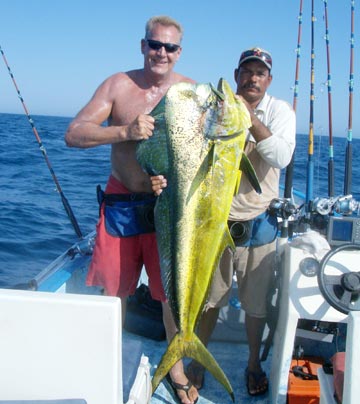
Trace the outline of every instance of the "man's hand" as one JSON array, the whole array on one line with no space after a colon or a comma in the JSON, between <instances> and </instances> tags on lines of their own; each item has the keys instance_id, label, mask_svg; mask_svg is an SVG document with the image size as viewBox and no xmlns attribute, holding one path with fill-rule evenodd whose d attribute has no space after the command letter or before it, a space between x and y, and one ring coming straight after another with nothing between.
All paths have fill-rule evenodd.
<instances>
[{"instance_id":1,"label":"man's hand","mask_svg":"<svg viewBox=\"0 0 360 404\"><path fill-rule=\"evenodd\" d=\"M148 138L153 135L154 125L155 120L151 115L140 114L134 121L127 126L127 139L136 141L150 139Z\"/></svg>"},{"instance_id":2,"label":"man's hand","mask_svg":"<svg viewBox=\"0 0 360 404\"><path fill-rule=\"evenodd\" d=\"M159 196L162 192L163 188L166 188L167 186L167 182L166 178L162 175L157 175L159 176L151 176L150 178L152 185L152 189L155 195Z\"/></svg>"}]
</instances>

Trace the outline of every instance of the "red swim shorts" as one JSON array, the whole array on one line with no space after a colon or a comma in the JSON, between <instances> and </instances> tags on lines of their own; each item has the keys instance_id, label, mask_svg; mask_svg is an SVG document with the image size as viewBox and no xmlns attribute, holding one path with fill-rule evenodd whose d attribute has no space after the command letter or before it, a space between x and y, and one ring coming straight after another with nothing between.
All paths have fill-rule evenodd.
<instances>
[{"instance_id":1,"label":"red swim shorts","mask_svg":"<svg viewBox=\"0 0 360 404\"><path fill-rule=\"evenodd\" d=\"M89 286L103 286L108 296L118 296L122 298L134 294L143 266L145 266L149 281L149 286L152 297L157 300L163 301L167 300L162 286L158 252L155 232L128 237L113 237L106 232L104 221L104 211L102 206L100 213L100 217L96 227L97 235L92 259L87 277L86 284ZM130 193L118 180L111 175L104 193L119 194L126 194Z\"/></svg>"}]
</instances>

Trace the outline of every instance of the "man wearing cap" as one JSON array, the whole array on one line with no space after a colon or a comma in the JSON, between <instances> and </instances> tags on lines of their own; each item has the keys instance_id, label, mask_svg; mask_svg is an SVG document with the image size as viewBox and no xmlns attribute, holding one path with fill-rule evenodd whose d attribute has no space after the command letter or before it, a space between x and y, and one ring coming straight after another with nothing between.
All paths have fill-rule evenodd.
<instances>
[{"instance_id":1,"label":"man wearing cap","mask_svg":"<svg viewBox=\"0 0 360 404\"><path fill-rule=\"evenodd\" d=\"M290 161L295 147L296 120L294 111L287 102L274 98L266 92L272 81L272 59L270 53L260 48L251 48L241 54L238 66L233 73L237 86L237 93L245 102L250 113L252 125L248 132L245 152L255 168L262 190L260 195L254 190L245 176L243 176L238 194L234 197L229 217L229 227L236 246L234 254L229 248L224 252L218 269L215 273L211 290L198 331L200 339L207 345L218 318L220 308L227 305L232 286L233 275L236 275L241 306L245 313L245 323L249 348L248 366L245 373L247 388L250 395L264 394L268 389L268 379L260 364L260 351L267 313L267 299L274 276L277 224L277 217L269 215L267 210L272 199L278 197L280 170L286 167ZM192 360L187 369L187 376L198 389L202 387L204 376L204 368L198 363Z\"/></svg>"}]
</instances>

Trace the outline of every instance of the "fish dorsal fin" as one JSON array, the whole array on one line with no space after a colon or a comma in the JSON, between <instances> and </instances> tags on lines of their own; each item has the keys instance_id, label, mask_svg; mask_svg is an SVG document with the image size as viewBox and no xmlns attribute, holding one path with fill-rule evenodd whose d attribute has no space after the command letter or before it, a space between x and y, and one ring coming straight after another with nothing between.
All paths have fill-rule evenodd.
<instances>
[{"instance_id":1,"label":"fish dorsal fin","mask_svg":"<svg viewBox=\"0 0 360 404\"><path fill-rule=\"evenodd\" d=\"M220 91L212 84L210 83L211 90L223 101L225 100L225 95Z\"/></svg>"}]
</instances>

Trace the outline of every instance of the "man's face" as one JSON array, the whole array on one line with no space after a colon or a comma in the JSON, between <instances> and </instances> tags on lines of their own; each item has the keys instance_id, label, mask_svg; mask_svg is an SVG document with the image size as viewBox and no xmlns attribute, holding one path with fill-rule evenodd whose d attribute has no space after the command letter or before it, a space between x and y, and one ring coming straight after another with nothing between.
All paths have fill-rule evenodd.
<instances>
[{"instance_id":1,"label":"man's face","mask_svg":"<svg viewBox=\"0 0 360 404\"><path fill-rule=\"evenodd\" d=\"M171 71L179 58L181 53L181 47L172 52L173 48L172 46L163 46L158 49L154 49L154 43L148 43L148 39L162 43L166 45L168 44L179 45L181 39L180 34L174 26L165 26L158 24L156 24L149 38L142 40L141 45L141 50L144 56L145 64L145 68L150 69L154 74L163 75ZM155 42L156 47L158 48L159 44Z\"/></svg>"},{"instance_id":2,"label":"man's face","mask_svg":"<svg viewBox=\"0 0 360 404\"><path fill-rule=\"evenodd\" d=\"M235 70L235 80L237 84L237 94L241 95L251 106L255 107L257 104L263 97L272 80L272 77L267 67L261 62L257 60L249 60L251 61L244 62L239 68Z\"/></svg>"}]
</instances>

